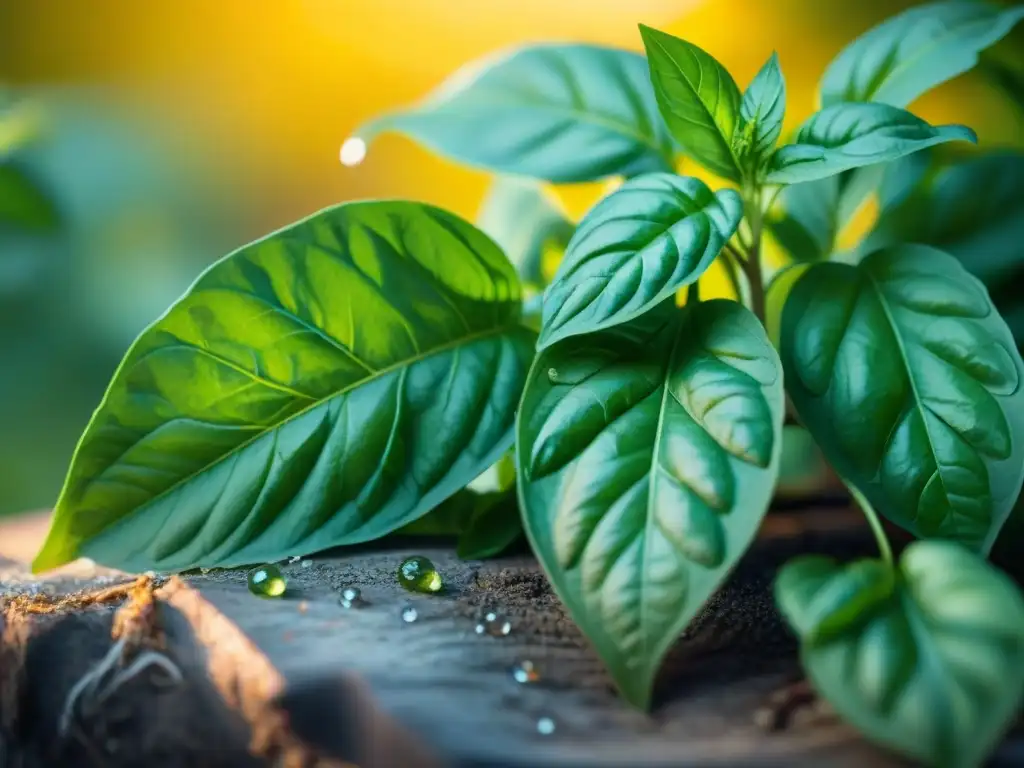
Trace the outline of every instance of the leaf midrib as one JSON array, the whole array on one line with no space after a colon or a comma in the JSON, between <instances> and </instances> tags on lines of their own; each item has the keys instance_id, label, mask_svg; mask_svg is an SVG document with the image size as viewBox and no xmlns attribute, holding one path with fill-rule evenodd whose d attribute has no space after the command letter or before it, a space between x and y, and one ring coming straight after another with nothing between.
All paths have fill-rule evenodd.
<instances>
[{"instance_id":1,"label":"leaf midrib","mask_svg":"<svg viewBox=\"0 0 1024 768\"><path fill-rule=\"evenodd\" d=\"M428 358L492 336L502 336L523 327L517 317L515 321L480 332L465 336L379 369L368 375L312 402L294 413L274 424L265 428L223 454L215 460L176 482L140 505L129 510L122 515L118 519L144 511L156 502L192 481L218 464L242 452L255 442L267 434L279 429L332 399L345 395L363 385L382 378L396 371L416 364ZM84 484L87 488L95 478L91 478ZM115 462L104 468L104 472L118 462ZM59 513L61 505L59 503L54 515ZM106 398L101 405L100 410L106 405Z\"/></svg>"},{"instance_id":2,"label":"leaf midrib","mask_svg":"<svg viewBox=\"0 0 1024 768\"><path fill-rule=\"evenodd\" d=\"M946 499L949 500L950 496L935 448L935 443L926 417L924 413L925 408L919 392L917 383L899 327L887 302L881 287L869 270L863 270L877 297L892 331L905 369L916 409L918 410L927 439L929 451L935 464L935 471ZM917 518L920 513L917 509L914 522L917 528ZM920 497L916 503L920 505Z\"/></svg>"},{"instance_id":3,"label":"leaf midrib","mask_svg":"<svg viewBox=\"0 0 1024 768\"><path fill-rule=\"evenodd\" d=\"M732 161L736 172L741 175L740 165L732 146L732 137L725 138L714 115L702 99L698 90L693 85L676 59L665 47L659 39L652 37L652 42L657 45L663 54L668 58L681 74L684 81L691 91L707 116L727 154ZM718 91L720 91L722 86L720 74ZM701 65L698 60L698 67Z\"/></svg>"}]
</instances>

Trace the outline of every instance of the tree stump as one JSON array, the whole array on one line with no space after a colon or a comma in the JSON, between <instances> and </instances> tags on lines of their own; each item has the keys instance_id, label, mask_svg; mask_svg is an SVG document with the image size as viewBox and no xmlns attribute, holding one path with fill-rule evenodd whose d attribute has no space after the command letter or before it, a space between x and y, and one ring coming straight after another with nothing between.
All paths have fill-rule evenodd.
<instances>
[{"instance_id":1,"label":"tree stump","mask_svg":"<svg viewBox=\"0 0 1024 768\"><path fill-rule=\"evenodd\" d=\"M0 567L0 767L69 766L337 766L431 768L435 766L636 766L897 766L906 764L871 746L827 713L795 719L790 727L772 732L757 721L774 692L800 677L794 642L772 604L770 584L779 566L796 553L811 551L847 558L873 552L871 538L846 512L770 516L754 548L673 649L661 672L653 713L636 713L618 700L599 661L551 592L535 560L527 552L487 562L460 562L450 547L424 539L353 548L282 566L290 582L285 597L264 600L249 593L242 570L138 580L115 573L65 573L41 582L9 563ZM409 594L394 579L398 563L409 554L427 555L444 575L446 589L438 595ZM511 624L507 636L476 631L485 611L497 612ZM1021 744L1011 738L992 764L1020 766ZM522 661L532 661L539 679L517 683L511 670ZM339 597L346 586L361 590L362 604L344 608ZM415 621L404 621L402 611L415 608Z\"/></svg>"}]
</instances>

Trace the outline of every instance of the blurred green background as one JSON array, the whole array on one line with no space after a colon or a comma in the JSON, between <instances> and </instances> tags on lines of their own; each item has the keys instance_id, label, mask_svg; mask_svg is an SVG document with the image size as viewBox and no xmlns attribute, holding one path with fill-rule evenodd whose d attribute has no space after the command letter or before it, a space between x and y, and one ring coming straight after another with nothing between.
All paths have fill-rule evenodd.
<instances>
[{"instance_id":1,"label":"blurred green background","mask_svg":"<svg viewBox=\"0 0 1024 768\"><path fill-rule=\"evenodd\" d=\"M129 343L213 261L239 245L327 205L356 197L406 197L432 202L472 218L484 194L488 176L452 165L397 137L382 138L362 166L349 170L338 163L339 144L357 124L385 109L417 99L460 65L500 47L538 40L587 41L640 49L637 21L662 28L709 49L745 85L773 49L778 50L789 87L789 127L814 110L818 75L843 44L884 18L915 3L871 0L631 0L278 0L272 4L238 0L153 0L132 4L110 0L1 0L0 5L0 306L0 515L52 506L77 439ZM1024 31L1023 24L986 56L983 68L940 88L910 108L933 122L967 122L977 129L983 147L1024 146ZM555 189L568 211L576 217L603 192L600 184Z\"/></svg>"}]
</instances>

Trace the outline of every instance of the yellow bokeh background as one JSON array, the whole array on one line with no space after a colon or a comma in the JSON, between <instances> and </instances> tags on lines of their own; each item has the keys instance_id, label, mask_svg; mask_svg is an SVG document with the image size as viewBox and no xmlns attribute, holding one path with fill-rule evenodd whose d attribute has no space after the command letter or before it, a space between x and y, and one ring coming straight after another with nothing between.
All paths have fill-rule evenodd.
<instances>
[{"instance_id":1,"label":"yellow bokeh background","mask_svg":"<svg viewBox=\"0 0 1024 768\"><path fill-rule=\"evenodd\" d=\"M92 240L90 254L74 252L68 264L50 264L51 276L65 275L67 285L53 289L28 310L12 309L10 325L0 327L0 513L52 504L76 440L131 336L163 310L199 269L232 249L326 206L355 198L405 198L426 201L474 218L488 184L488 175L439 158L399 135L380 136L361 165L348 169L339 162L339 146L360 124L382 112L418 101L459 67L498 49L535 41L590 42L642 50L637 23L657 27L694 42L722 61L744 87L772 52L778 51L788 86L787 128L792 129L816 108L816 84L826 64L846 43L884 18L914 4L893 0L313 0L25 0L0 3L0 70L4 84L25 89L69 89L85 98L89 112L132 117L132 132L142 132L154 152L188 178L188 193L201 200L202 218L172 218L159 197L140 187ZM911 107L933 123L964 122L977 129L983 147L1024 145L1021 113L985 78L975 72L946 84ZM605 182L553 188L560 205L576 219L614 184ZM218 245L183 246L186 259L160 245L212 222L223 224ZM15 332L50 323L49 335L18 348L35 350L35 358L15 356ZM0 149L16 142L40 115L29 109L25 121L0 124ZM842 238L848 241L872 223L871 200ZM726 292L720 272L711 292ZM77 315L66 308L83 295ZM704 175L688 164L685 172Z\"/></svg>"},{"instance_id":2,"label":"yellow bokeh background","mask_svg":"<svg viewBox=\"0 0 1024 768\"><path fill-rule=\"evenodd\" d=\"M362 166L347 170L337 161L340 143L358 124L383 111L419 99L459 66L494 50L530 40L589 41L640 50L637 22L657 26L698 44L720 59L744 86L774 49L779 52L789 91L787 124L791 127L815 108L815 85L825 65L848 39L912 3L835 0L826 3L801 0L305 0L150 0L133 4L117 0L6 3L0 21L5 31L3 62L15 82L42 81L102 85L113 99L151 117L167 152L176 153L221 194L240 196L254 213L253 235L269 230L324 206L350 198L399 197L423 199L472 217L485 187L486 176L439 159L399 137L381 137ZM1021 142L1020 117L978 76L963 77L920 100L914 110L933 122L971 122L986 145ZM577 216L592 203L599 184L560 190L568 209Z\"/></svg>"}]
</instances>

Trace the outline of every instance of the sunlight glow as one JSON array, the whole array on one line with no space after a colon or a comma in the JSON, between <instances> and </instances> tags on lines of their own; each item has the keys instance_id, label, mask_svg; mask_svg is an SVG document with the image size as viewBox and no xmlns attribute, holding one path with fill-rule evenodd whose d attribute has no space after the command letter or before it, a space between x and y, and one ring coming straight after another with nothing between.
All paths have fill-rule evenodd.
<instances>
[{"instance_id":1,"label":"sunlight glow","mask_svg":"<svg viewBox=\"0 0 1024 768\"><path fill-rule=\"evenodd\" d=\"M361 163L365 157L367 152L367 144L361 137L353 136L345 140L342 145L340 151L340 162L347 167L355 166Z\"/></svg>"}]
</instances>

